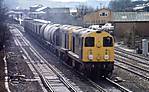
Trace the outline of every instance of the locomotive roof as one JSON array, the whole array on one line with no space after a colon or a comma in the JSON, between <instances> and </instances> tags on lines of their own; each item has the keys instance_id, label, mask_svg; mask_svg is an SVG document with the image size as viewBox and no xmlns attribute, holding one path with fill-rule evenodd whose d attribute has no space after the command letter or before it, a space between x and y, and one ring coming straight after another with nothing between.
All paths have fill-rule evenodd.
<instances>
[{"instance_id":1,"label":"locomotive roof","mask_svg":"<svg viewBox=\"0 0 149 92\"><path fill-rule=\"evenodd\" d=\"M34 19L35 22L44 23L51 23L51 21L49 21L38 19Z\"/></svg>"},{"instance_id":2,"label":"locomotive roof","mask_svg":"<svg viewBox=\"0 0 149 92\"><path fill-rule=\"evenodd\" d=\"M82 35L92 31L96 31L91 29L85 28L81 28L83 29L78 29L78 30L73 32L73 35Z\"/></svg>"},{"instance_id":3,"label":"locomotive roof","mask_svg":"<svg viewBox=\"0 0 149 92\"><path fill-rule=\"evenodd\" d=\"M94 33L101 34L101 33L104 34L110 35L108 32L104 31L92 30L93 31L89 31L86 33L81 35L81 37L85 37L89 35L90 34Z\"/></svg>"}]
</instances>

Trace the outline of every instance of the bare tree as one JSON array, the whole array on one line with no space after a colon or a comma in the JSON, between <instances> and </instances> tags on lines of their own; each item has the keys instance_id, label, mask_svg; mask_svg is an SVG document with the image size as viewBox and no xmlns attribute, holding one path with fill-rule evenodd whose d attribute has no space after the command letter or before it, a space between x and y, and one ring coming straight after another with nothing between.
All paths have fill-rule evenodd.
<instances>
[{"instance_id":1,"label":"bare tree","mask_svg":"<svg viewBox=\"0 0 149 92\"><path fill-rule=\"evenodd\" d=\"M131 7L132 3L131 0L111 0L109 4L110 9L113 11L127 11L128 8Z\"/></svg>"},{"instance_id":2,"label":"bare tree","mask_svg":"<svg viewBox=\"0 0 149 92\"><path fill-rule=\"evenodd\" d=\"M6 11L7 13L7 8L5 7L4 6L3 0L0 0L0 50L4 49L3 48L3 44L4 45L6 40L8 39L8 34L7 36L8 32L9 34L6 22L7 18Z\"/></svg>"},{"instance_id":3,"label":"bare tree","mask_svg":"<svg viewBox=\"0 0 149 92\"><path fill-rule=\"evenodd\" d=\"M95 11L94 10L93 8L85 5L79 5L77 8L78 13L78 17L82 17L88 13L91 12Z\"/></svg>"}]
</instances>

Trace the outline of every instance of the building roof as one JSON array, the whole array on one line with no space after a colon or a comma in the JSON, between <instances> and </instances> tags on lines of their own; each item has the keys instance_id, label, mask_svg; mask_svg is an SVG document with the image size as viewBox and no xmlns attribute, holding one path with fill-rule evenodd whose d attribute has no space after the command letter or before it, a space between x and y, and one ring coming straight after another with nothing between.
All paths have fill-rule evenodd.
<instances>
[{"instance_id":1,"label":"building roof","mask_svg":"<svg viewBox=\"0 0 149 92\"><path fill-rule=\"evenodd\" d=\"M11 11L7 12L7 14L23 14L23 12L17 11Z\"/></svg>"},{"instance_id":2,"label":"building roof","mask_svg":"<svg viewBox=\"0 0 149 92\"><path fill-rule=\"evenodd\" d=\"M149 12L113 12L113 21L149 21Z\"/></svg>"},{"instance_id":3,"label":"building roof","mask_svg":"<svg viewBox=\"0 0 149 92\"><path fill-rule=\"evenodd\" d=\"M133 10L138 11L138 10L142 10L149 7L149 3L145 3L143 4L135 5L137 6L133 8Z\"/></svg>"},{"instance_id":4,"label":"building roof","mask_svg":"<svg viewBox=\"0 0 149 92\"><path fill-rule=\"evenodd\" d=\"M36 11L38 12L43 10L49 7L42 7L35 10Z\"/></svg>"},{"instance_id":5,"label":"building roof","mask_svg":"<svg viewBox=\"0 0 149 92\"><path fill-rule=\"evenodd\" d=\"M78 12L77 9L70 9L70 11L71 13Z\"/></svg>"},{"instance_id":6,"label":"building roof","mask_svg":"<svg viewBox=\"0 0 149 92\"><path fill-rule=\"evenodd\" d=\"M52 8L51 7L50 12L55 13L70 13L70 9L68 8Z\"/></svg>"},{"instance_id":7,"label":"building roof","mask_svg":"<svg viewBox=\"0 0 149 92\"><path fill-rule=\"evenodd\" d=\"M100 8L102 9L98 9L97 11L106 10L111 11L111 9L107 8Z\"/></svg>"},{"instance_id":8,"label":"building roof","mask_svg":"<svg viewBox=\"0 0 149 92\"><path fill-rule=\"evenodd\" d=\"M45 14L45 12L41 11L37 12L30 12L30 14Z\"/></svg>"},{"instance_id":9,"label":"building roof","mask_svg":"<svg viewBox=\"0 0 149 92\"><path fill-rule=\"evenodd\" d=\"M36 4L32 6L30 7L42 7L44 5Z\"/></svg>"},{"instance_id":10,"label":"building roof","mask_svg":"<svg viewBox=\"0 0 149 92\"><path fill-rule=\"evenodd\" d=\"M132 9L134 10L139 10L145 8L145 6L138 6L134 8Z\"/></svg>"}]
</instances>

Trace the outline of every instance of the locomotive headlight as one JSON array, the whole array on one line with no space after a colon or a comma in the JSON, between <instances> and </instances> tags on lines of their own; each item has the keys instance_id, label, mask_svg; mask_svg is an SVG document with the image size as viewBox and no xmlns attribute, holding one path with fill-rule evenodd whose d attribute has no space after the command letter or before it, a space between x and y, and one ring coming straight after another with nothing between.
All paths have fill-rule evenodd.
<instances>
[{"instance_id":1,"label":"locomotive headlight","mask_svg":"<svg viewBox=\"0 0 149 92\"><path fill-rule=\"evenodd\" d=\"M104 55L104 59L106 60L109 59L109 55Z\"/></svg>"},{"instance_id":2,"label":"locomotive headlight","mask_svg":"<svg viewBox=\"0 0 149 92\"><path fill-rule=\"evenodd\" d=\"M93 60L94 56L93 58L93 53L91 48L89 51L88 58L89 60Z\"/></svg>"},{"instance_id":3,"label":"locomotive headlight","mask_svg":"<svg viewBox=\"0 0 149 92\"><path fill-rule=\"evenodd\" d=\"M89 54L91 55L88 55L88 59L91 60L93 60L93 55Z\"/></svg>"}]
</instances>

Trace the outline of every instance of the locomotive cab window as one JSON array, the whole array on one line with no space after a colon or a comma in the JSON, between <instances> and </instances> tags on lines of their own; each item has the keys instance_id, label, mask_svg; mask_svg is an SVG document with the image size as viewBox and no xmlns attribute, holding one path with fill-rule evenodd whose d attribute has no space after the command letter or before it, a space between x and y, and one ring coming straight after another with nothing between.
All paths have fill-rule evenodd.
<instances>
[{"instance_id":1,"label":"locomotive cab window","mask_svg":"<svg viewBox=\"0 0 149 92\"><path fill-rule=\"evenodd\" d=\"M106 47L112 47L113 46L113 42L112 37L104 37L103 40L103 46Z\"/></svg>"},{"instance_id":2,"label":"locomotive cab window","mask_svg":"<svg viewBox=\"0 0 149 92\"><path fill-rule=\"evenodd\" d=\"M94 47L94 42L95 38L93 37L86 37L85 40L85 47Z\"/></svg>"}]
</instances>

